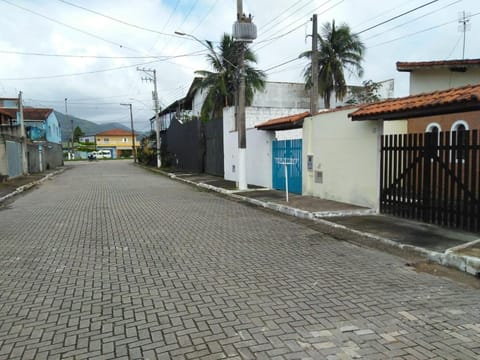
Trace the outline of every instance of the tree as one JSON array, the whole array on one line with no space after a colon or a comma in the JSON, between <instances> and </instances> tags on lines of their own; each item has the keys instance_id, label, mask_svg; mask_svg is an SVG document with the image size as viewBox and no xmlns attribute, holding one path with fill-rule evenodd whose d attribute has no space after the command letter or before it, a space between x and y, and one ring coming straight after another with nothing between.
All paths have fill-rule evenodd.
<instances>
[{"instance_id":1,"label":"tree","mask_svg":"<svg viewBox=\"0 0 480 360\"><path fill-rule=\"evenodd\" d=\"M76 126L73 133L74 142L79 142L79 138L84 136L85 134L79 126Z\"/></svg>"},{"instance_id":2,"label":"tree","mask_svg":"<svg viewBox=\"0 0 480 360\"><path fill-rule=\"evenodd\" d=\"M381 83L374 82L371 80L367 80L362 82L362 86L354 86L348 88L348 94L349 100L348 98L347 104L355 104L370 103L379 101L382 98L378 92L381 87Z\"/></svg>"},{"instance_id":3,"label":"tree","mask_svg":"<svg viewBox=\"0 0 480 360\"><path fill-rule=\"evenodd\" d=\"M318 72L318 85L319 93L323 96L325 107L330 109L330 101L332 92L335 92L336 100L343 100L347 93L347 87L344 72L345 69L361 77L364 71L361 65L365 51L365 47L356 34L352 34L348 25L343 24L336 28L335 21L331 23L325 23L322 28L322 32L318 37L319 41ZM305 67L303 75L306 83L306 89L310 89L312 85L311 70L311 62ZM307 51L300 54L300 57L311 59L312 51Z\"/></svg>"},{"instance_id":4,"label":"tree","mask_svg":"<svg viewBox=\"0 0 480 360\"><path fill-rule=\"evenodd\" d=\"M235 42L230 35L224 34L216 51L211 41L205 42L209 50L207 55L207 59L214 71L200 70L194 72L202 77L198 85L199 89L208 89L207 95L201 110L201 120L206 121L212 118L223 118L223 107L234 105L238 79L238 62L241 46L245 48L245 66L246 102L247 106L252 102L255 91L264 89L266 76L263 71L253 68L251 64L258 62L255 55L249 48L245 42Z\"/></svg>"}]
</instances>

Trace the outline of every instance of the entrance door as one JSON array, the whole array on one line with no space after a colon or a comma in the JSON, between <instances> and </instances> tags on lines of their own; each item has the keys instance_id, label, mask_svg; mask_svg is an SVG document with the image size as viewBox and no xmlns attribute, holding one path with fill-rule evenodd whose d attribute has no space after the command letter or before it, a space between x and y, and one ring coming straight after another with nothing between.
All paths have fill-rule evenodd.
<instances>
[{"instance_id":1,"label":"entrance door","mask_svg":"<svg viewBox=\"0 0 480 360\"><path fill-rule=\"evenodd\" d=\"M300 194L302 193L302 139L296 139L292 140L272 141L272 189L282 190L286 190L285 173L285 167L287 168L288 184L288 188L289 192Z\"/></svg>"}]
</instances>

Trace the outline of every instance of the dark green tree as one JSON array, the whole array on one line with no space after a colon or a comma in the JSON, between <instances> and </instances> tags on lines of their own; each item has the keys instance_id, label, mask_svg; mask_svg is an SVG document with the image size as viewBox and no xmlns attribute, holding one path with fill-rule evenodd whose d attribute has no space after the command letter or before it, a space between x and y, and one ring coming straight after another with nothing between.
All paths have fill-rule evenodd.
<instances>
[{"instance_id":1,"label":"dark green tree","mask_svg":"<svg viewBox=\"0 0 480 360\"><path fill-rule=\"evenodd\" d=\"M76 126L73 133L74 142L79 142L79 138L84 136L85 134L79 126Z\"/></svg>"},{"instance_id":2,"label":"dark green tree","mask_svg":"<svg viewBox=\"0 0 480 360\"><path fill-rule=\"evenodd\" d=\"M321 33L318 37L319 41L318 71L318 85L319 93L323 96L325 107L330 108L331 93L334 92L337 100L343 100L347 93L347 88L344 71L346 70L359 76L363 75L363 69L361 65L365 51L365 47L357 35L352 33L348 25L343 24L336 28L335 21L331 23L325 23L322 27ZM311 68L311 62L305 67L303 75L308 89L312 87ZM311 59L312 51L305 51L299 56Z\"/></svg>"},{"instance_id":3,"label":"dark green tree","mask_svg":"<svg viewBox=\"0 0 480 360\"><path fill-rule=\"evenodd\" d=\"M376 83L371 80L367 80L362 82L362 86L353 86L348 88L348 100L345 102L348 104L355 104L370 103L379 101L382 98L378 92L381 87L381 83Z\"/></svg>"},{"instance_id":4,"label":"dark green tree","mask_svg":"<svg viewBox=\"0 0 480 360\"><path fill-rule=\"evenodd\" d=\"M247 44L243 42L235 42L230 35L224 34L216 50L211 41L205 42L210 52L207 55L207 59L212 68L212 71L204 70L199 70L194 72L202 78L198 85L199 89L209 89L206 98L201 110L201 120L206 121L212 118L223 118L223 108L227 106L231 106L235 104L235 96L238 83L238 63L241 47L244 47L245 53L245 67L246 101L247 107L251 102L256 90L260 90L264 89L266 76L263 71L253 68L252 64L257 62L255 54L249 49Z\"/></svg>"}]
</instances>

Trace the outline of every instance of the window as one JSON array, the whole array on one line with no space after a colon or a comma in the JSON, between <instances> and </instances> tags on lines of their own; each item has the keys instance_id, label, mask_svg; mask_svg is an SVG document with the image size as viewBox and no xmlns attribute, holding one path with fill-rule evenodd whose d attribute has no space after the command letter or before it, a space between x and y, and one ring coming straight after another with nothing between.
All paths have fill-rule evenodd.
<instances>
[{"instance_id":1,"label":"window","mask_svg":"<svg viewBox=\"0 0 480 360\"><path fill-rule=\"evenodd\" d=\"M455 144L458 148L454 150L454 158L457 160L464 160L465 156L465 151L462 147L467 145L467 137L465 132L469 129L468 127L468 123L462 120L458 120L452 125L451 129L452 133L451 132L452 145Z\"/></svg>"},{"instance_id":2,"label":"window","mask_svg":"<svg viewBox=\"0 0 480 360\"><path fill-rule=\"evenodd\" d=\"M108 143L109 142L109 138L105 138L103 139L104 143Z\"/></svg>"},{"instance_id":3,"label":"window","mask_svg":"<svg viewBox=\"0 0 480 360\"><path fill-rule=\"evenodd\" d=\"M127 143L128 141L128 139L127 138L123 138L122 141L122 142Z\"/></svg>"},{"instance_id":4,"label":"window","mask_svg":"<svg viewBox=\"0 0 480 360\"><path fill-rule=\"evenodd\" d=\"M429 145L436 147L438 147L440 143L440 136L441 128L439 124L437 123L430 123L427 127L425 132L433 135L429 137L427 135L426 139L429 139ZM434 133L435 134L437 135L435 137Z\"/></svg>"}]
</instances>

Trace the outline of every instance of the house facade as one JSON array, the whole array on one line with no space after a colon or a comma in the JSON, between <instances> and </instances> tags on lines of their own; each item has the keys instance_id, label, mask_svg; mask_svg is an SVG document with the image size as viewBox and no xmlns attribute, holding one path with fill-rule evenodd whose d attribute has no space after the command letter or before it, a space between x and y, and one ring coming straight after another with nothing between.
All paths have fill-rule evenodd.
<instances>
[{"instance_id":1,"label":"house facade","mask_svg":"<svg viewBox=\"0 0 480 360\"><path fill-rule=\"evenodd\" d=\"M429 130L418 133L392 134L382 137L378 151L382 155L379 163L380 175L378 183L380 212L450 227L476 232L480 231L480 133L476 116L480 110L480 84L476 84L428 93L424 93L363 106L349 115L354 122L370 122L374 120L385 122L403 120L410 123L423 122L422 126L428 123L446 127L458 124L454 132L441 132L432 125ZM473 123L462 119L472 120Z\"/></svg>"},{"instance_id":2,"label":"house facade","mask_svg":"<svg viewBox=\"0 0 480 360\"><path fill-rule=\"evenodd\" d=\"M133 144L135 141L135 147L137 150L140 144L137 138L137 134L136 133L132 139L132 132L127 130L119 129L113 129L105 131L95 134L95 140L97 150L107 150L111 152L112 158L130 157L133 156Z\"/></svg>"},{"instance_id":3,"label":"house facade","mask_svg":"<svg viewBox=\"0 0 480 360\"><path fill-rule=\"evenodd\" d=\"M397 71L409 73L410 91L410 95L416 95L424 93L429 93L462 87L470 85L480 84L480 59L468 59L464 60L427 61L421 62L397 62ZM419 117L405 121L396 121L398 127L389 133L401 133L405 132L410 133L435 132L480 129L480 112L472 111L467 111L463 112L458 108L455 113L445 113L433 116Z\"/></svg>"}]
</instances>

